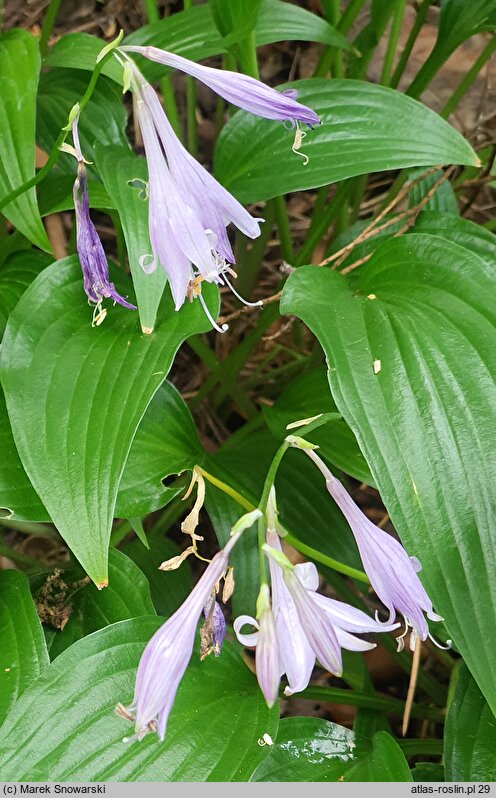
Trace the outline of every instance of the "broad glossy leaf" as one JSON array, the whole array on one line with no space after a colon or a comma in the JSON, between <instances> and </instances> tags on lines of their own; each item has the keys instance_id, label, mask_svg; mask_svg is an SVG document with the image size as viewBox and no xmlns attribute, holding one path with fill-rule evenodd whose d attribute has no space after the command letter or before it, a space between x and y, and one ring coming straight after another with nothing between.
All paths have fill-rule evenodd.
<instances>
[{"instance_id":1,"label":"broad glossy leaf","mask_svg":"<svg viewBox=\"0 0 496 798\"><path fill-rule=\"evenodd\" d=\"M19 29L13 29L0 36L0 73L2 77L2 90L0 94L0 199L35 176L35 108L40 66L40 58L37 39L27 31ZM43 226L37 204L35 188L30 188L1 211L26 237L40 248L50 252L51 248Z\"/></svg>"},{"instance_id":2,"label":"broad glossy leaf","mask_svg":"<svg viewBox=\"0 0 496 798\"><path fill-rule=\"evenodd\" d=\"M352 46L341 33L322 18L302 7L280 0L262 0L255 31L256 42L257 46L271 44L280 41L307 41L330 45L344 49L351 49Z\"/></svg>"},{"instance_id":3,"label":"broad glossy leaf","mask_svg":"<svg viewBox=\"0 0 496 798\"><path fill-rule=\"evenodd\" d=\"M336 782L342 778L354 760L356 744L353 731L334 723L315 717L291 717L280 720L277 738L267 757L259 766L252 777L252 781L265 782Z\"/></svg>"},{"instance_id":4,"label":"broad glossy leaf","mask_svg":"<svg viewBox=\"0 0 496 798\"><path fill-rule=\"evenodd\" d=\"M394 90L362 81L310 79L286 84L298 90L299 100L319 113L322 124L313 130L308 130L301 149L310 159L306 167L302 159L291 152L294 135L282 125L241 112L236 113L224 127L218 140L215 153L215 176L243 203L265 200L292 191L312 188L370 172L449 163L473 164L478 162L477 156L459 133L430 109ZM384 125L384 119L394 119L394 126Z\"/></svg>"},{"instance_id":5,"label":"broad glossy leaf","mask_svg":"<svg viewBox=\"0 0 496 798\"><path fill-rule=\"evenodd\" d=\"M41 75L37 105L37 141L41 148L47 152L51 149L62 127L66 124L68 115L74 104L80 100L88 85L90 77L83 69L55 69ZM95 158L94 146L97 141L104 146L118 145L127 146L126 132L127 116L120 89L113 82L104 77L100 77L91 98L80 117L79 130L82 152L88 161L94 162ZM74 157L61 152L58 162L58 169L75 176L76 168ZM93 173L93 166L89 165L88 170Z\"/></svg>"},{"instance_id":6,"label":"broad glossy leaf","mask_svg":"<svg viewBox=\"0 0 496 798\"><path fill-rule=\"evenodd\" d=\"M355 781L372 782L412 780L408 765L402 752L395 740L388 734L382 731L375 734L370 745L361 752L357 746L357 736L350 730L337 724L316 717L289 717L281 720L276 741L267 758L261 763L252 777L252 781L297 782L342 782Z\"/></svg>"},{"instance_id":7,"label":"broad glossy leaf","mask_svg":"<svg viewBox=\"0 0 496 798\"><path fill-rule=\"evenodd\" d=\"M0 627L2 631L2 641L0 657L0 724L21 695L37 678L49 664L49 660L42 628L34 606L26 576L19 571L7 570L0 573Z\"/></svg>"},{"instance_id":8,"label":"broad glossy leaf","mask_svg":"<svg viewBox=\"0 0 496 798\"><path fill-rule=\"evenodd\" d=\"M165 741L161 744L155 735L149 735L140 743L122 743L122 737L131 733L131 725L113 713L117 702L129 703L132 698L137 664L145 644L161 623L158 618L139 618L118 623L80 640L59 656L17 704L2 728L0 751L3 779L14 781L201 781L246 781L268 752L257 743L265 731L275 738L277 727L277 710L268 711L253 675L227 643L218 659L210 657L201 663L195 655L179 688L170 717Z\"/></svg>"},{"instance_id":9,"label":"broad glossy leaf","mask_svg":"<svg viewBox=\"0 0 496 798\"><path fill-rule=\"evenodd\" d=\"M136 538L124 544L121 549L128 557L132 559L147 578L154 607L157 613L167 617L177 610L189 593L193 585L192 575L188 561L184 562L178 570L165 572L158 570L160 564L164 561L180 554L180 549L160 532L147 535L148 549Z\"/></svg>"},{"instance_id":10,"label":"broad glossy leaf","mask_svg":"<svg viewBox=\"0 0 496 798\"><path fill-rule=\"evenodd\" d=\"M465 665L461 662L454 675L454 687L445 726L445 748L444 755L446 778L449 781L494 782L496 778L496 719L479 688Z\"/></svg>"},{"instance_id":11,"label":"broad glossy leaf","mask_svg":"<svg viewBox=\"0 0 496 798\"><path fill-rule=\"evenodd\" d=\"M0 338L3 333L8 317L27 287L41 270L52 262L53 258L46 254L29 249L25 249L11 255L0 268Z\"/></svg>"},{"instance_id":12,"label":"broad glossy leaf","mask_svg":"<svg viewBox=\"0 0 496 798\"><path fill-rule=\"evenodd\" d=\"M175 13L159 22L142 27L125 38L124 44L154 45L197 61L223 53L229 43L235 43L238 37L230 35L225 42L216 29L208 4L201 4L187 10ZM286 40L303 41L313 41L347 49L351 47L346 38L320 17L304 9L281 0L265 0L261 5L255 30L256 45L260 46ZM48 66L93 70L96 58L102 48L102 39L83 33L70 33L64 35L49 51L44 61ZM140 59L141 68L148 79L154 81L164 74L164 68L155 63ZM103 67L103 73L118 83L122 84L122 68L112 59Z\"/></svg>"},{"instance_id":13,"label":"broad glossy leaf","mask_svg":"<svg viewBox=\"0 0 496 798\"><path fill-rule=\"evenodd\" d=\"M148 581L137 565L123 553L113 548L109 552L109 586L101 591L86 577L86 584L80 584L85 578L84 571L80 568L62 572L62 578L69 587L65 601L70 607L69 617L63 628L55 633L50 645L50 656L52 660L75 641L111 624L120 621L147 615L154 615L155 611L151 598Z\"/></svg>"},{"instance_id":14,"label":"broad glossy leaf","mask_svg":"<svg viewBox=\"0 0 496 798\"><path fill-rule=\"evenodd\" d=\"M289 278L283 298L283 310L301 317L317 336L328 358L330 385L336 404L355 434L396 529L409 552L418 555L423 565L422 579L438 611L445 617L449 633L471 670L490 705L495 706L495 640L493 632L496 617L491 565L495 499L488 487L488 477L495 469L496 445L493 419L496 409L494 328L496 315L492 299L496 285L494 265L456 244L433 236L413 234L384 243L356 274L352 285L334 271L304 267ZM380 360L380 370L374 373L373 361Z\"/></svg>"},{"instance_id":15,"label":"broad glossy leaf","mask_svg":"<svg viewBox=\"0 0 496 798\"><path fill-rule=\"evenodd\" d=\"M107 548L119 483L136 429L152 397L166 376L178 347L188 335L206 331L210 327L198 302L188 303L178 314L173 311L170 296L165 296L160 311L160 319L154 335L146 336L139 332L137 314L118 306L110 311L103 325L91 328L91 317L82 286L80 265L73 256L46 268L24 294L11 316L5 332L1 363L2 379L15 441L27 474L61 534L95 583L105 585L107 578ZM207 286L206 299L213 304L217 301L217 291ZM129 284L122 282L121 293L129 293Z\"/></svg>"},{"instance_id":16,"label":"broad glossy leaf","mask_svg":"<svg viewBox=\"0 0 496 798\"><path fill-rule=\"evenodd\" d=\"M276 438L282 439L288 434L287 425L295 421L312 417L321 413L337 413L337 408L329 393L328 383L324 367L303 373L292 381L272 406L263 408L263 412L269 428ZM352 432L342 418L330 421L307 436L308 440L318 445L320 455L346 473L367 484L374 485L369 469Z\"/></svg>"},{"instance_id":17,"label":"broad glossy leaf","mask_svg":"<svg viewBox=\"0 0 496 798\"><path fill-rule=\"evenodd\" d=\"M349 770L344 779L345 782L411 782L413 779L406 759L398 744L391 735L384 731L379 731L372 737L372 750L358 759Z\"/></svg>"},{"instance_id":18,"label":"broad glossy leaf","mask_svg":"<svg viewBox=\"0 0 496 798\"><path fill-rule=\"evenodd\" d=\"M435 212L426 210L422 212L418 218L414 227L408 234L426 233L441 237L464 247L489 263L493 262L496 257L496 236L491 232L482 226L453 214ZM339 267L344 268L358 261L375 251L380 244L391 237L401 229L403 223L399 221L365 241L357 245ZM362 232L367 223L359 222L350 228L334 242L334 246L329 250L329 254L338 250L352 241Z\"/></svg>"},{"instance_id":19,"label":"broad glossy leaf","mask_svg":"<svg viewBox=\"0 0 496 798\"><path fill-rule=\"evenodd\" d=\"M456 195L449 181L444 180L438 187L425 206L427 212L431 211L456 215L458 215L458 204ZM412 208L419 204L434 186L442 175L442 171L440 170L429 175L411 188L409 195L409 207ZM412 180L421 175L422 170L417 170L409 176Z\"/></svg>"},{"instance_id":20,"label":"broad glossy leaf","mask_svg":"<svg viewBox=\"0 0 496 798\"><path fill-rule=\"evenodd\" d=\"M43 61L45 66L87 70L92 71L95 66L97 57L105 45L101 38L85 33L66 33L50 48ZM103 65L102 73L117 83L122 84L122 67L115 58L111 58Z\"/></svg>"},{"instance_id":21,"label":"broad glossy leaf","mask_svg":"<svg viewBox=\"0 0 496 798\"><path fill-rule=\"evenodd\" d=\"M142 187L149 178L145 159L137 156L127 147L107 147L99 145L96 148L96 166L105 186L117 209L124 233L134 288L136 295L142 330L148 334L152 332L155 324L157 311L166 282L165 270L159 265L153 274L145 274L139 260L145 256L152 257L152 251L148 230L148 203ZM135 180L139 182L141 189L130 184Z\"/></svg>"},{"instance_id":22,"label":"broad glossy leaf","mask_svg":"<svg viewBox=\"0 0 496 798\"><path fill-rule=\"evenodd\" d=\"M234 32L238 32L243 39L252 32L256 26L261 0L208 0L208 6L217 29L221 37L225 37Z\"/></svg>"},{"instance_id":23,"label":"broad glossy leaf","mask_svg":"<svg viewBox=\"0 0 496 798\"><path fill-rule=\"evenodd\" d=\"M165 486L162 480L172 475L181 473L197 464L201 465L205 456L190 412L176 389L166 381L157 391L146 411L134 439L120 484L116 508L116 516L127 518L145 515L162 507L177 494L178 490Z\"/></svg>"}]
</instances>

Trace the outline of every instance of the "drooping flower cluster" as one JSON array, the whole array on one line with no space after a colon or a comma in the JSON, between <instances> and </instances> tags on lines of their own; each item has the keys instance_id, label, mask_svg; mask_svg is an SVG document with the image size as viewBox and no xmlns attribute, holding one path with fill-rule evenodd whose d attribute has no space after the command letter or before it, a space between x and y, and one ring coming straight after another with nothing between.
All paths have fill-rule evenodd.
<instances>
[{"instance_id":1,"label":"drooping flower cluster","mask_svg":"<svg viewBox=\"0 0 496 798\"><path fill-rule=\"evenodd\" d=\"M120 49L118 57L126 59L124 63L129 75L130 85L136 97L136 115L143 140L148 167L149 225L152 254L144 253L140 263L147 273L161 265L167 273L176 310L180 309L186 299L198 298L213 326L220 332L224 332L228 326L219 327L212 318L201 294L201 283L205 281L227 286L245 304L259 306L263 303L246 303L233 288L230 278L237 276L232 267L236 263L226 228L231 223L251 239L260 235L260 219L253 218L228 191L221 186L185 149L174 132L155 92L126 54L131 51L194 75L230 101L260 116L311 125L320 122L315 113L295 100L293 91L280 93L245 75L205 67L153 47L126 46Z\"/></svg>"},{"instance_id":2,"label":"drooping flower cluster","mask_svg":"<svg viewBox=\"0 0 496 798\"><path fill-rule=\"evenodd\" d=\"M81 149L78 128L79 115L77 112L72 122L72 133L74 145L74 154L78 161L77 174L73 189L73 193L76 221L76 246L83 274L83 284L89 302L94 304L94 325L102 322L106 312L101 305L103 298L109 298L129 309L135 310L136 307L123 298L115 289L114 284L110 282L108 264L102 244L96 229L90 217L85 161Z\"/></svg>"},{"instance_id":3,"label":"drooping flower cluster","mask_svg":"<svg viewBox=\"0 0 496 798\"><path fill-rule=\"evenodd\" d=\"M234 629L240 642L247 646L256 646L256 668L259 684L269 706L276 701L281 674L286 674L288 685L284 691L287 696L304 690L309 682L316 659L330 672L338 676L342 673L342 648L354 651L364 651L374 648L375 644L356 637L359 633L376 633L396 629L400 624L392 623L384 625L370 618L363 612L343 602L317 594L318 576L315 566L311 563L292 565L283 553L279 536L274 530L267 530L265 552L269 558L272 594L272 607L269 602L267 585L263 599L263 608L257 607L257 619L244 615L235 620ZM240 632L244 625L256 626L257 631L247 634ZM264 657L260 657L260 647L264 649Z\"/></svg>"}]
</instances>

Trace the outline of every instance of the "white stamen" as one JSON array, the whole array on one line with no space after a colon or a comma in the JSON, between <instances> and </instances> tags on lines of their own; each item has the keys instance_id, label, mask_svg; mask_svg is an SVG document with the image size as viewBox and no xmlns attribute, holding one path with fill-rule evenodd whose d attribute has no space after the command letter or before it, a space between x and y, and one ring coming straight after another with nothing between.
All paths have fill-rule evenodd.
<instances>
[{"instance_id":1,"label":"white stamen","mask_svg":"<svg viewBox=\"0 0 496 798\"><path fill-rule=\"evenodd\" d=\"M236 290L227 277L224 272L223 277L225 282L234 295L245 305L249 307L263 307L263 301L261 300L254 302L250 302L244 299Z\"/></svg>"},{"instance_id":2,"label":"white stamen","mask_svg":"<svg viewBox=\"0 0 496 798\"><path fill-rule=\"evenodd\" d=\"M428 632L428 637L434 645L438 648L442 650L451 650L452 646L452 640L447 638L445 646L438 641L429 633Z\"/></svg>"},{"instance_id":3,"label":"white stamen","mask_svg":"<svg viewBox=\"0 0 496 798\"><path fill-rule=\"evenodd\" d=\"M208 319L212 325L215 330L220 333L225 333L229 329L229 325L225 323L220 327L214 320L200 292L198 298Z\"/></svg>"}]
</instances>

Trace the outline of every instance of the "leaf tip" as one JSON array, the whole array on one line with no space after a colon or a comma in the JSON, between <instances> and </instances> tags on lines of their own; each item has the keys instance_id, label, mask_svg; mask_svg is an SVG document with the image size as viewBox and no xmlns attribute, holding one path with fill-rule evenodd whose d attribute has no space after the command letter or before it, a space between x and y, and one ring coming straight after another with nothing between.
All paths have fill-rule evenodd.
<instances>
[{"instance_id":1,"label":"leaf tip","mask_svg":"<svg viewBox=\"0 0 496 798\"><path fill-rule=\"evenodd\" d=\"M95 583L98 590L102 590L102 589L107 587L108 585L108 578L106 578L102 580Z\"/></svg>"},{"instance_id":2,"label":"leaf tip","mask_svg":"<svg viewBox=\"0 0 496 798\"><path fill-rule=\"evenodd\" d=\"M143 334L148 335L152 334L154 328L149 326L141 325L141 327Z\"/></svg>"}]
</instances>

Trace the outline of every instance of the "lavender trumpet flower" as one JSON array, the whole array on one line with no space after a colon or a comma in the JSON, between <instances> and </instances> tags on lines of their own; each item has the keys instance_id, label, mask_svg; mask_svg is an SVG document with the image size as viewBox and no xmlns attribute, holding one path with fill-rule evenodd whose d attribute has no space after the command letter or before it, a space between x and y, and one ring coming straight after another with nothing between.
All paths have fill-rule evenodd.
<instances>
[{"instance_id":1,"label":"lavender trumpet flower","mask_svg":"<svg viewBox=\"0 0 496 798\"><path fill-rule=\"evenodd\" d=\"M341 648L356 651L368 651L376 645L355 636L361 633L378 633L392 630L398 627L399 623L383 624L374 620L361 611L343 602L331 599L316 593L318 585L318 573L312 562L293 566L283 554L279 536L274 530L268 530L264 550L269 558L272 594L272 606L275 623L276 641L272 640L272 647L279 652L280 672L287 675L288 685L283 692L288 696L305 689L309 683L316 658L332 673L340 675L342 667ZM251 616L243 615L234 620L234 629L239 641L246 646L256 646L256 661L257 675L261 684L258 672L258 651L261 641L261 626ZM247 634L240 633L243 625L251 625L260 630Z\"/></svg>"},{"instance_id":2,"label":"lavender trumpet flower","mask_svg":"<svg viewBox=\"0 0 496 798\"><path fill-rule=\"evenodd\" d=\"M308 107L296 101L297 92L291 89L284 92L278 92L252 77L240 73L203 66L185 58L152 46L135 46L129 45L119 48L123 51L137 53L151 60L186 73L201 81L230 103L246 110L255 115L275 120L290 121L294 124L298 122L312 126L321 123L318 115Z\"/></svg>"},{"instance_id":3,"label":"lavender trumpet flower","mask_svg":"<svg viewBox=\"0 0 496 798\"><path fill-rule=\"evenodd\" d=\"M176 310L180 309L186 298L192 300L197 297L214 328L223 333L227 327L220 328L212 318L201 294L201 281L206 281L228 286L239 299L248 305L260 306L262 302L250 303L242 299L231 284L228 275L236 276L230 265L234 263L234 257L225 226L232 222L248 237L255 238L260 234L259 220L254 218L199 164L187 152L177 138L152 87L145 81L134 64L130 64L132 85L137 97L137 118L143 138L149 173L149 228L153 254L151 263L145 264L146 254L141 259L142 268L147 272L153 271L159 262L167 273Z\"/></svg>"},{"instance_id":4,"label":"lavender trumpet flower","mask_svg":"<svg viewBox=\"0 0 496 798\"><path fill-rule=\"evenodd\" d=\"M147 644L139 663L132 705L128 708L118 707L118 714L131 719L135 719L135 735L127 740L140 740L149 732L156 732L160 740L164 739L168 719L179 684L191 657L199 618L204 608L208 603L217 583L225 572L230 552L244 530L240 529L230 539L224 549L217 553L188 597L181 606L159 629ZM221 642L217 636L217 643Z\"/></svg>"},{"instance_id":5,"label":"lavender trumpet flower","mask_svg":"<svg viewBox=\"0 0 496 798\"><path fill-rule=\"evenodd\" d=\"M77 250L83 274L83 284L90 303L94 303L93 326L97 326L105 319L106 311L101 305L103 298L110 298L128 309L135 310L135 306L118 294L110 280L107 260L100 238L90 217L85 162L82 154L78 132L78 113L72 121L72 132L74 144L74 152L78 162L77 177L74 184L73 192L76 221L77 238L76 242Z\"/></svg>"},{"instance_id":6,"label":"lavender trumpet flower","mask_svg":"<svg viewBox=\"0 0 496 798\"><path fill-rule=\"evenodd\" d=\"M401 544L370 521L355 503L339 480L337 480L314 450L306 448L304 450L317 466L325 478L327 489L343 513L351 528L359 550L365 571L376 593L389 611L388 625L394 619L397 611L404 617L405 631L398 639L399 651L404 647L404 637L411 626L410 646L411 650L415 649L417 638L423 641L428 637L432 639L424 613L433 621L443 621L442 617L434 612L432 604L417 574L421 569L421 565L416 557L410 557ZM448 641L449 648L452 641Z\"/></svg>"}]
</instances>

